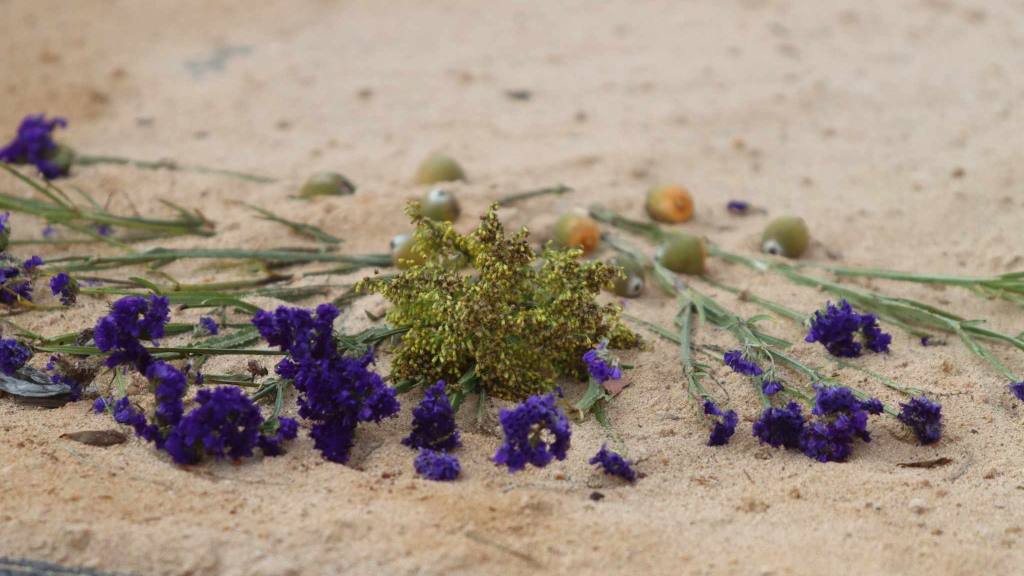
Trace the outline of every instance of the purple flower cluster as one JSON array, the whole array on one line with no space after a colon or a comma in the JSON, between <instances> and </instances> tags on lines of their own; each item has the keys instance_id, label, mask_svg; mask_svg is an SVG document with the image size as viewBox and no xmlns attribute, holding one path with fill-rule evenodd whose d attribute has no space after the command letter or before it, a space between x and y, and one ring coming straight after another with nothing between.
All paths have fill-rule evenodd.
<instances>
[{"instance_id":1,"label":"purple flower cluster","mask_svg":"<svg viewBox=\"0 0 1024 576\"><path fill-rule=\"evenodd\" d=\"M765 380L761 383L762 391L766 396L772 396L781 391L784 387L782 383L778 381L772 380Z\"/></svg>"},{"instance_id":2,"label":"purple flower cluster","mask_svg":"<svg viewBox=\"0 0 1024 576\"><path fill-rule=\"evenodd\" d=\"M279 375L293 381L299 394L299 415L314 422L310 432L316 447L327 460L343 463L348 460L356 429L360 422L378 422L397 413L399 408L394 389L386 386L380 376L367 368L374 360L371 352L361 358L346 357L339 353L333 337L333 322L340 312L332 304L322 304L316 308L315 316L305 309L280 307L274 312L260 311L251 320L266 341L288 353L288 357L278 363L276 370Z\"/></svg>"},{"instance_id":3,"label":"purple flower cluster","mask_svg":"<svg viewBox=\"0 0 1024 576\"><path fill-rule=\"evenodd\" d=\"M708 442L708 446L719 446L727 444L735 432L736 425L738 424L738 416L734 410L723 411L713 402L709 400L705 400L703 407L703 414L714 417L715 422L711 431Z\"/></svg>"},{"instance_id":4,"label":"purple flower cluster","mask_svg":"<svg viewBox=\"0 0 1024 576\"><path fill-rule=\"evenodd\" d=\"M591 377L599 383L605 382L609 380L618 380L623 376L617 360L608 353L606 347L606 343L601 343L599 346L586 352L583 356L583 360L587 367Z\"/></svg>"},{"instance_id":5,"label":"purple flower cluster","mask_svg":"<svg viewBox=\"0 0 1024 576\"><path fill-rule=\"evenodd\" d=\"M824 310L816 311L811 319L811 326L805 342L820 342L833 356L844 357L859 357L864 346L875 352L888 352L892 336L881 330L876 317L872 314L861 314L853 310L852 306L844 298L837 306L828 301ZM854 338L859 332L863 338L863 345Z\"/></svg>"},{"instance_id":6,"label":"purple flower cluster","mask_svg":"<svg viewBox=\"0 0 1024 576\"><path fill-rule=\"evenodd\" d=\"M941 439L943 428L941 410L941 405L931 401L922 395L911 399L909 402L900 404L901 411L897 418L914 432L920 443L925 445L935 443Z\"/></svg>"},{"instance_id":7,"label":"purple flower cluster","mask_svg":"<svg viewBox=\"0 0 1024 576\"><path fill-rule=\"evenodd\" d=\"M147 298L139 296L126 296L113 303L110 313L99 320L94 328L94 340L97 347L104 352L111 352L106 361L108 367L113 367L126 364L132 364L139 372L146 373L152 360L151 356L142 345L141 340L153 341L163 336L165 326L169 319L169 303L166 297L152 295Z\"/></svg>"},{"instance_id":8,"label":"purple flower cluster","mask_svg":"<svg viewBox=\"0 0 1024 576\"><path fill-rule=\"evenodd\" d=\"M1018 399L1024 402L1024 380L1019 382L1012 382L1009 384L1009 388L1012 394Z\"/></svg>"},{"instance_id":9,"label":"purple flower cluster","mask_svg":"<svg viewBox=\"0 0 1024 576\"><path fill-rule=\"evenodd\" d=\"M12 375L26 363L32 356L31 350L14 339L0 339L0 371L7 375Z\"/></svg>"},{"instance_id":10,"label":"purple flower cluster","mask_svg":"<svg viewBox=\"0 0 1024 576\"><path fill-rule=\"evenodd\" d=\"M538 467L544 467L554 459L563 460L570 445L571 432L568 418L556 405L556 399L552 393L542 396L532 396L513 409L502 409L499 414L499 419L504 432L504 442L493 457L493 461L498 465L506 465L511 473L523 470L528 463Z\"/></svg>"},{"instance_id":11,"label":"purple flower cluster","mask_svg":"<svg viewBox=\"0 0 1024 576\"><path fill-rule=\"evenodd\" d=\"M32 291L31 272L38 265L35 260L39 257L34 257L27 260L22 265L10 265L0 266L0 303L11 305L23 301L32 301Z\"/></svg>"},{"instance_id":12,"label":"purple flower cluster","mask_svg":"<svg viewBox=\"0 0 1024 576\"><path fill-rule=\"evenodd\" d=\"M200 318L199 323L200 327L209 335L217 335L219 331L219 327L216 321L212 317L204 316Z\"/></svg>"},{"instance_id":13,"label":"purple flower cluster","mask_svg":"<svg viewBox=\"0 0 1024 576\"><path fill-rule=\"evenodd\" d=\"M269 446L263 450L265 454L272 455L281 453L280 442L295 437L298 425L294 420L282 418L277 435L271 439L260 434L263 418L258 407L237 387L224 386L212 389L201 389L196 395L195 399L199 405L182 418L166 437L164 448L178 464L192 464L200 461L204 454L219 459L228 458L235 460L252 456L256 446Z\"/></svg>"},{"instance_id":14,"label":"purple flower cluster","mask_svg":"<svg viewBox=\"0 0 1024 576\"><path fill-rule=\"evenodd\" d=\"M15 164L33 164L46 179L53 179L64 175L63 169L52 161L52 155L57 151L57 146L52 137L52 131L58 127L65 128L67 124L65 119L56 117L48 121L44 115L29 115L23 119L13 140L0 150L0 161Z\"/></svg>"},{"instance_id":15,"label":"purple flower cluster","mask_svg":"<svg viewBox=\"0 0 1024 576\"><path fill-rule=\"evenodd\" d=\"M875 398L860 402L849 388L818 386L812 414L817 417L814 421L808 422L802 434L800 448L804 454L821 462L844 462L852 452L853 442L858 438L870 443L870 435L867 429L868 415L882 413L882 403Z\"/></svg>"},{"instance_id":16,"label":"purple flower cluster","mask_svg":"<svg viewBox=\"0 0 1024 576\"><path fill-rule=\"evenodd\" d=\"M618 477L629 482L635 481L637 476L630 462L615 452L608 449L606 445L602 445L602 448L587 463L600 466L605 474Z\"/></svg>"},{"instance_id":17,"label":"purple flower cluster","mask_svg":"<svg viewBox=\"0 0 1024 576\"><path fill-rule=\"evenodd\" d=\"M448 454L444 450L438 451L422 448L414 460L414 468L418 474L430 480L437 481L451 481L456 479L459 475L461 471L460 463L456 457Z\"/></svg>"},{"instance_id":18,"label":"purple flower cluster","mask_svg":"<svg viewBox=\"0 0 1024 576\"><path fill-rule=\"evenodd\" d=\"M426 448L432 450L450 451L461 445L460 437L454 418L454 411L450 401L445 391L446 385L444 381L440 381L426 390L424 398L413 411L412 433L402 440L403 444L412 448Z\"/></svg>"},{"instance_id":19,"label":"purple flower cluster","mask_svg":"<svg viewBox=\"0 0 1024 576\"><path fill-rule=\"evenodd\" d=\"M800 447L800 440L804 429L805 423L800 406L794 402L789 402L785 408L768 407L753 425L753 435L759 439L760 443L766 443L775 448L784 447L790 449L796 449Z\"/></svg>"},{"instance_id":20,"label":"purple flower cluster","mask_svg":"<svg viewBox=\"0 0 1024 576\"><path fill-rule=\"evenodd\" d=\"M258 445L265 456L277 456L284 453L283 444L285 441L292 440L297 437L298 429L298 421L294 419L285 417L278 417L276 420L272 419L264 422L261 426L261 433L258 440Z\"/></svg>"},{"instance_id":21,"label":"purple flower cluster","mask_svg":"<svg viewBox=\"0 0 1024 576\"><path fill-rule=\"evenodd\" d=\"M50 287L51 291L54 296L60 296L61 303L65 306L71 306L76 302L79 291L79 284L64 271L50 278Z\"/></svg>"},{"instance_id":22,"label":"purple flower cluster","mask_svg":"<svg viewBox=\"0 0 1024 576\"><path fill-rule=\"evenodd\" d=\"M117 422L132 426L138 436L155 443L158 448L167 452L177 464L195 464L207 456L236 460L253 455L254 449L258 446L267 457L283 454L282 443L295 437L297 432L297 421L281 417L276 433L270 436L262 434L264 420L256 404L237 387L222 387L200 390L195 396L198 406L182 416L182 397L184 393L184 376L178 371L160 361L151 363L151 380L158 380L156 416L152 422L124 396L114 404L114 417ZM107 401L101 398L93 405L96 411L106 410Z\"/></svg>"},{"instance_id":23,"label":"purple flower cluster","mask_svg":"<svg viewBox=\"0 0 1024 576\"><path fill-rule=\"evenodd\" d=\"M763 370L754 362L745 358L743 354L740 350L735 350L724 353L723 362L737 373L753 377L763 375Z\"/></svg>"}]
</instances>

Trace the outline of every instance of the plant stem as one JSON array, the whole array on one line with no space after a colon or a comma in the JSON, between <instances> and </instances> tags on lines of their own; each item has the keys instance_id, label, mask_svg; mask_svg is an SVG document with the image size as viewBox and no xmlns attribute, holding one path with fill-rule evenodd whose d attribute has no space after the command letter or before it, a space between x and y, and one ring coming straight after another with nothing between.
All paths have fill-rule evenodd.
<instances>
[{"instance_id":1,"label":"plant stem","mask_svg":"<svg viewBox=\"0 0 1024 576\"><path fill-rule=\"evenodd\" d=\"M505 196L498 200L497 204L503 207L511 205L524 200L546 195L559 195L574 191L570 187L560 184L558 185L525 192L516 193Z\"/></svg>"},{"instance_id":2,"label":"plant stem","mask_svg":"<svg viewBox=\"0 0 1024 576\"><path fill-rule=\"evenodd\" d=\"M147 170L163 170L180 171L227 176L257 183L272 183L278 181L274 178L238 171L212 168L195 165L183 165L171 160L148 161L136 160L123 157L106 155L75 155L74 165L85 166L106 164L113 165L124 165Z\"/></svg>"}]
</instances>

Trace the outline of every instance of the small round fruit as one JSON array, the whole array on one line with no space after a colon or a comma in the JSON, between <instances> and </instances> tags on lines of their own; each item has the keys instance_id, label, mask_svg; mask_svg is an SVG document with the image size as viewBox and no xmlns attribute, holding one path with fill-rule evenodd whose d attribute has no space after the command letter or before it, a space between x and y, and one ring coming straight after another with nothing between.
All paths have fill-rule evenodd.
<instances>
[{"instance_id":1,"label":"small round fruit","mask_svg":"<svg viewBox=\"0 0 1024 576\"><path fill-rule=\"evenodd\" d=\"M682 186L673 184L654 186L648 190L645 206L650 217L656 221L668 223L679 223L688 221L692 218L694 211L694 204L692 196L687 189Z\"/></svg>"},{"instance_id":2,"label":"small round fruit","mask_svg":"<svg viewBox=\"0 0 1024 576\"><path fill-rule=\"evenodd\" d=\"M702 274L705 268L706 250L703 240L699 237L683 233L677 233L669 236L658 249L656 255L657 260L669 270L679 273L697 275Z\"/></svg>"},{"instance_id":3,"label":"small round fruit","mask_svg":"<svg viewBox=\"0 0 1024 576\"><path fill-rule=\"evenodd\" d=\"M393 264L400 269L406 269L423 263L423 256L413 250L414 242L414 237L409 234L399 234L392 238L390 245L390 250Z\"/></svg>"},{"instance_id":4,"label":"small round fruit","mask_svg":"<svg viewBox=\"0 0 1024 576\"><path fill-rule=\"evenodd\" d=\"M427 193L420 205L420 213L425 217L431 220L438 221L455 221L458 217L460 213L460 207L456 199L452 193L441 188L436 188Z\"/></svg>"},{"instance_id":5,"label":"small round fruit","mask_svg":"<svg viewBox=\"0 0 1024 576\"><path fill-rule=\"evenodd\" d=\"M431 184L461 180L465 180L465 174L462 168L455 160L450 157L445 155L438 154L429 157L420 165L417 171L415 179L417 184Z\"/></svg>"},{"instance_id":6,"label":"small round fruit","mask_svg":"<svg viewBox=\"0 0 1024 576\"><path fill-rule=\"evenodd\" d=\"M308 179L299 192L299 196L306 198L310 198L320 196L336 196L353 194L356 188L353 183L344 176L335 172L320 172L314 174Z\"/></svg>"},{"instance_id":7,"label":"small round fruit","mask_svg":"<svg viewBox=\"0 0 1024 576\"><path fill-rule=\"evenodd\" d=\"M641 295L645 286L645 273L642 265L633 258L625 255L619 255L609 261L610 265L621 268L623 272L623 276L617 276L613 282L613 292L618 295L629 298L634 298Z\"/></svg>"},{"instance_id":8,"label":"small round fruit","mask_svg":"<svg viewBox=\"0 0 1024 576\"><path fill-rule=\"evenodd\" d=\"M47 154L47 160L56 166L62 175L68 174L76 156L74 150L70 147L63 144L56 144L55 148Z\"/></svg>"},{"instance_id":9,"label":"small round fruit","mask_svg":"<svg viewBox=\"0 0 1024 576\"><path fill-rule=\"evenodd\" d=\"M567 213L559 218L555 225L552 238L556 246L560 248L579 248L586 254L593 252L598 246L600 242L600 231L597 222L585 215L574 213Z\"/></svg>"},{"instance_id":10,"label":"small round fruit","mask_svg":"<svg viewBox=\"0 0 1024 576\"><path fill-rule=\"evenodd\" d=\"M762 236L762 251L769 254L781 255L790 258L799 258L807 249L809 242L809 233L807 225L802 218L793 216L782 216L769 223Z\"/></svg>"}]
</instances>

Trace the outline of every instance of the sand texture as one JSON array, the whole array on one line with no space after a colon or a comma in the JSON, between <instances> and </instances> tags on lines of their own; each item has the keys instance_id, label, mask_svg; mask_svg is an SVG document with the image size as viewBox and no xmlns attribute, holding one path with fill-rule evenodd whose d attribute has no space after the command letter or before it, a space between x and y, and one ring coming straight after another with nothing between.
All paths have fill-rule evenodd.
<instances>
[{"instance_id":1,"label":"sand texture","mask_svg":"<svg viewBox=\"0 0 1024 576\"><path fill-rule=\"evenodd\" d=\"M81 151L231 168L276 176L280 182L263 185L210 175L104 166L81 168L64 184L82 188L121 213L171 216L161 198L198 209L216 224L217 237L162 240L159 246L265 248L314 244L240 206L245 201L343 237L342 252L385 253L390 237L409 228L402 205L426 190L411 180L421 158L441 150L461 160L470 180L450 187L463 203L458 229L468 231L491 202L508 193L564 183L575 192L528 201L502 212L503 221L544 238L562 211L598 202L641 220L644 189L657 182L680 181L695 193L696 218L681 227L736 252L756 254L761 228L775 214L799 213L813 229L809 260L923 272L988 275L1024 269L1024 3L954 0L781 2L775 0L531 2L409 0L203 1L0 0L0 131L5 139L25 113L65 115L71 124L60 136ZM284 457L178 467L138 439L104 449L61 440L64 432L115 426L81 402L46 411L0 398L0 554L141 574L299 575L304 574L1011 574L1024 572L1024 406L1007 393L1004 379L957 342L927 348L896 329L891 353L858 359L863 366L933 393L945 406L947 435L936 446L920 447L890 418L873 421L874 438L844 464L818 464L798 453L761 447L749 429L760 408L749 382L717 365L718 393L740 412L740 428L728 447L708 448L706 424L685 392L676 346L647 336L645 349L626 353L628 385L608 413L644 478L629 487L602 476L585 463L607 437L593 420L575 426L568 460L512 476L489 461L500 442L496 401L477 423L473 409L461 411L463 477L453 484L431 483L414 476L411 451L402 444L418 394L405 395L399 418L361 427L350 466L323 461L304 431ZM1014 335L1024 329L1022 308L956 290L869 280L848 281L940 305ZM823 305L828 295L712 259L709 275L808 313ZM90 327L112 299L85 298L67 311L18 315L19 325L48 335ZM292 198L305 176L316 170L341 171L360 186L356 195L303 201ZM162 270L183 283L251 277L252 271L204 262L177 262ZM797 343L794 355L827 367L829 357L788 320L772 319L764 327ZM668 326L676 301L651 289L626 312ZM332 298L365 274L302 277L324 265L290 267L294 285L332 283ZM347 311L338 329L361 330L386 303L367 296ZM835 374L893 403L901 398L853 370ZM15 214L14 239L38 238L41 221ZM725 305L752 316L759 308L697 281ZM728 199L746 199L767 212L737 218L724 209ZM42 256L119 251L91 245L40 249ZM243 371L247 358L214 358L209 371ZM728 334L706 326L697 333L702 342L730 346ZM1012 371L1024 372L1024 355L995 347ZM4 174L0 190L30 197L33 191ZM898 465L942 457L952 462L929 470ZM201 310L175 311L174 321L196 320ZM569 398L583 394L584 384L566 383Z\"/></svg>"}]
</instances>

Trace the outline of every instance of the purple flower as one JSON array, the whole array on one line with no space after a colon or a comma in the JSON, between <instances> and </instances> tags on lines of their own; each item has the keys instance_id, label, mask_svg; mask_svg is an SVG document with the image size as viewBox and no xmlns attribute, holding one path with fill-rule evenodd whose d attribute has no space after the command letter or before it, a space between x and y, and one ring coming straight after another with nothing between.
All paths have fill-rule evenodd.
<instances>
[{"instance_id":1,"label":"purple flower","mask_svg":"<svg viewBox=\"0 0 1024 576\"><path fill-rule=\"evenodd\" d=\"M870 436L867 427L869 413L880 413L882 409L881 402L875 399L859 400L849 388L817 386L817 392L812 413L818 418L813 422L809 422L804 429L800 442L800 447L804 454L821 462L841 462L846 460L852 452L852 444L857 438L870 443Z\"/></svg>"},{"instance_id":2,"label":"purple flower","mask_svg":"<svg viewBox=\"0 0 1024 576\"><path fill-rule=\"evenodd\" d=\"M184 411L183 399L187 386L187 380L183 373L169 364L161 360L150 362L144 376L155 386L154 393L157 403L155 413L157 423L161 425L173 425L178 423Z\"/></svg>"},{"instance_id":3,"label":"purple flower","mask_svg":"<svg viewBox=\"0 0 1024 576\"><path fill-rule=\"evenodd\" d=\"M768 407L753 425L753 435L758 438L761 443L766 443L776 448L782 447L793 449L799 448L801 436L804 430L805 422L800 406L794 402L790 402L785 408Z\"/></svg>"},{"instance_id":4,"label":"purple flower","mask_svg":"<svg viewBox=\"0 0 1024 576\"><path fill-rule=\"evenodd\" d=\"M24 261L22 265L24 271L28 272L39 266L43 265L44 261L40 256L34 255Z\"/></svg>"},{"instance_id":5,"label":"purple flower","mask_svg":"<svg viewBox=\"0 0 1024 576\"><path fill-rule=\"evenodd\" d=\"M72 305L76 302L79 291L79 284L65 272L62 272L50 278L50 287L51 291L54 296L60 295L61 302L64 306L68 306Z\"/></svg>"},{"instance_id":6,"label":"purple flower","mask_svg":"<svg viewBox=\"0 0 1024 576\"><path fill-rule=\"evenodd\" d=\"M838 306L834 306L831 302L827 303L825 311L816 311L812 317L810 330L804 341L809 342L819 342L824 345L830 354L841 357L858 357L861 352L861 344L854 340L854 335L859 331L861 324L860 316L855 312L846 300L842 300Z\"/></svg>"},{"instance_id":7,"label":"purple flower","mask_svg":"<svg viewBox=\"0 0 1024 576\"><path fill-rule=\"evenodd\" d=\"M571 432L568 419L556 406L556 401L553 393L542 396L532 396L513 409L502 409L498 416L504 432L504 442L494 456L493 461L498 465L506 465L511 473L524 469L528 463L538 467L544 467L554 459L563 460L570 445Z\"/></svg>"},{"instance_id":8,"label":"purple flower","mask_svg":"<svg viewBox=\"0 0 1024 576\"><path fill-rule=\"evenodd\" d=\"M52 155L57 151L57 146L52 137L52 131L58 127L66 127L67 123L63 118L56 117L47 121L44 115L33 116L29 115L23 119L13 140L0 150L0 160L12 164L33 164L46 179L53 179L64 175L62 168L52 161Z\"/></svg>"},{"instance_id":9,"label":"purple flower","mask_svg":"<svg viewBox=\"0 0 1024 576\"><path fill-rule=\"evenodd\" d=\"M56 231L52 225L48 224L42 229L41 234L43 238L48 239L54 237L56 233Z\"/></svg>"},{"instance_id":10,"label":"purple flower","mask_svg":"<svg viewBox=\"0 0 1024 576\"><path fill-rule=\"evenodd\" d=\"M31 281L27 276L24 269L18 266L5 266L0 268L0 303L7 304L15 304L21 301L32 301L32 286Z\"/></svg>"},{"instance_id":11,"label":"purple flower","mask_svg":"<svg viewBox=\"0 0 1024 576\"><path fill-rule=\"evenodd\" d=\"M870 350L877 352L888 352L892 337L881 330L874 314L860 314L853 310L850 304L844 299L837 305L828 302L824 311L816 311L811 319L811 326L805 341L810 343L819 342L834 356L843 357L856 357L861 355L862 344L854 339L859 332L863 335L865 343Z\"/></svg>"},{"instance_id":12,"label":"purple flower","mask_svg":"<svg viewBox=\"0 0 1024 576\"><path fill-rule=\"evenodd\" d=\"M237 387L224 386L211 389L200 389L195 398L199 406L193 409L177 423L168 435L163 447L177 464L193 464L199 461L206 455L221 459L226 457L235 460L251 456L259 440L259 428L263 420L258 407Z\"/></svg>"},{"instance_id":13,"label":"purple flower","mask_svg":"<svg viewBox=\"0 0 1024 576\"><path fill-rule=\"evenodd\" d=\"M1024 381L1019 382L1010 382L1009 388L1013 395L1019 399L1019 400L1024 401Z\"/></svg>"},{"instance_id":14,"label":"purple flower","mask_svg":"<svg viewBox=\"0 0 1024 576\"><path fill-rule=\"evenodd\" d=\"M167 298L153 295L147 298L139 296L126 296L113 303L110 313L99 320L94 328L94 340L97 347L104 352L111 352L106 362L109 368L124 364L132 364L141 372L145 372L152 358L142 345L140 340L154 340L163 336L165 326L169 319L169 303Z\"/></svg>"},{"instance_id":15,"label":"purple flower","mask_svg":"<svg viewBox=\"0 0 1024 576\"><path fill-rule=\"evenodd\" d=\"M417 473L422 476L430 480L437 481L450 481L454 480L459 476L461 469L458 459L454 456L450 455L443 451L436 451L423 448L416 457L414 461L414 466Z\"/></svg>"},{"instance_id":16,"label":"purple flower","mask_svg":"<svg viewBox=\"0 0 1024 576\"><path fill-rule=\"evenodd\" d=\"M99 224L95 227L97 235L104 237L110 237L113 233L113 229L110 225L106 224Z\"/></svg>"},{"instance_id":17,"label":"purple flower","mask_svg":"<svg viewBox=\"0 0 1024 576\"><path fill-rule=\"evenodd\" d=\"M92 405L92 409L94 413L99 414L104 413L111 402L107 399L101 396L96 398Z\"/></svg>"},{"instance_id":18,"label":"purple flower","mask_svg":"<svg viewBox=\"0 0 1024 576\"><path fill-rule=\"evenodd\" d=\"M461 444L459 435L454 418L454 411L449 399L445 392L446 385L444 381L440 381L427 389L424 398L413 411L413 421L411 434L402 440L403 444L412 448L424 448L448 451L452 450Z\"/></svg>"},{"instance_id":19,"label":"purple flower","mask_svg":"<svg viewBox=\"0 0 1024 576\"><path fill-rule=\"evenodd\" d=\"M273 430L272 420L264 423L261 427L261 433L258 440L258 445L265 456L278 456L284 453L283 444L285 441L292 440L297 437L298 429L298 421L292 418L280 417L277 420L276 430L270 435L264 433L264 429L269 427Z\"/></svg>"},{"instance_id":20,"label":"purple flower","mask_svg":"<svg viewBox=\"0 0 1024 576\"><path fill-rule=\"evenodd\" d=\"M599 384L610 380L617 380L621 378L622 374L617 360L607 352L605 343L601 343L599 346L586 352L583 356L583 360L587 367L590 374Z\"/></svg>"},{"instance_id":21,"label":"purple flower","mask_svg":"<svg viewBox=\"0 0 1024 576\"><path fill-rule=\"evenodd\" d=\"M761 383L762 391L766 396L772 396L777 393L781 391L784 387L782 383L778 381L770 380L766 380Z\"/></svg>"},{"instance_id":22,"label":"purple flower","mask_svg":"<svg viewBox=\"0 0 1024 576\"><path fill-rule=\"evenodd\" d=\"M734 350L725 353L723 357L723 362L727 365L734 371L740 374L751 376L760 376L764 371L755 363L745 358L742 352L738 350Z\"/></svg>"},{"instance_id":23,"label":"purple flower","mask_svg":"<svg viewBox=\"0 0 1024 576\"><path fill-rule=\"evenodd\" d=\"M750 204L746 201L732 200L727 203L727 209L729 213L739 215L743 215L749 212L750 208Z\"/></svg>"},{"instance_id":24,"label":"purple flower","mask_svg":"<svg viewBox=\"0 0 1024 576\"><path fill-rule=\"evenodd\" d=\"M206 316L202 316L199 321L200 326L210 335L216 335L219 331L219 327L216 321L212 317Z\"/></svg>"},{"instance_id":25,"label":"purple flower","mask_svg":"<svg viewBox=\"0 0 1024 576\"><path fill-rule=\"evenodd\" d=\"M735 432L735 429L738 422L738 416L734 410L723 411L713 402L709 400L705 400L703 407L704 414L714 417L715 422L709 437L708 446L718 446L727 444Z\"/></svg>"},{"instance_id":26,"label":"purple flower","mask_svg":"<svg viewBox=\"0 0 1024 576\"><path fill-rule=\"evenodd\" d=\"M608 449L606 445L602 445L602 448L587 462L592 465L599 465L606 474L618 477L630 482L636 481L636 473L633 469L631 463L620 455Z\"/></svg>"},{"instance_id":27,"label":"purple flower","mask_svg":"<svg viewBox=\"0 0 1024 576\"><path fill-rule=\"evenodd\" d=\"M158 448L162 447L163 443L159 428L155 425L149 424L145 415L140 411L131 405L129 398L126 396L120 399L114 404L113 413L115 421L121 424L131 426L134 430L137 436L151 442L157 443Z\"/></svg>"},{"instance_id":28,"label":"purple flower","mask_svg":"<svg viewBox=\"0 0 1024 576\"><path fill-rule=\"evenodd\" d=\"M323 304L316 308L315 316L305 309L280 307L274 312L260 311L253 318L253 323L267 342L287 352L289 356L278 363L276 370L279 375L292 380L299 395L299 415L314 422L309 431L315 446L327 460L343 463L348 460L356 428L360 422L378 422L397 413L399 408L394 389L385 385L380 376L367 368L374 360L371 352L361 358L346 357L340 354L334 341L332 323L339 313L333 305Z\"/></svg>"},{"instance_id":29,"label":"purple flower","mask_svg":"<svg viewBox=\"0 0 1024 576\"><path fill-rule=\"evenodd\" d=\"M862 324L861 331L864 337L865 345L868 349L878 353L888 352L892 340L892 336L882 331L879 325L876 317L872 314L866 314L861 317Z\"/></svg>"},{"instance_id":30,"label":"purple flower","mask_svg":"<svg viewBox=\"0 0 1024 576\"><path fill-rule=\"evenodd\" d=\"M32 356L31 350L14 339L0 339L0 371L7 375L12 375L26 363Z\"/></svg>"},{"instance_id":31,"label":"purple flower","mask_svg":"<svg viewBox=\"0 0 1024 576\"><path fill-rule=\"evenodd\" d=\"M925 445L935 443L941 439L943 427L940 404L932 402L923 396L913 398L907 403L900 403L901 413L896 417L911 429L917 437L921 444Z\"/></svg>"},{"instance_id":32,"label":"purple flower","mask_svg":"<svg viewBox=\"0 0 1024 576\"><path fill-rule=\"evenodd\" d=\"M801 449L804 454L820 462L845 462L852 452L853 435L849 431L849 427L845 422L841 425L812 422L807 425L801 437Z\"/></svg>"}]
</instances>

